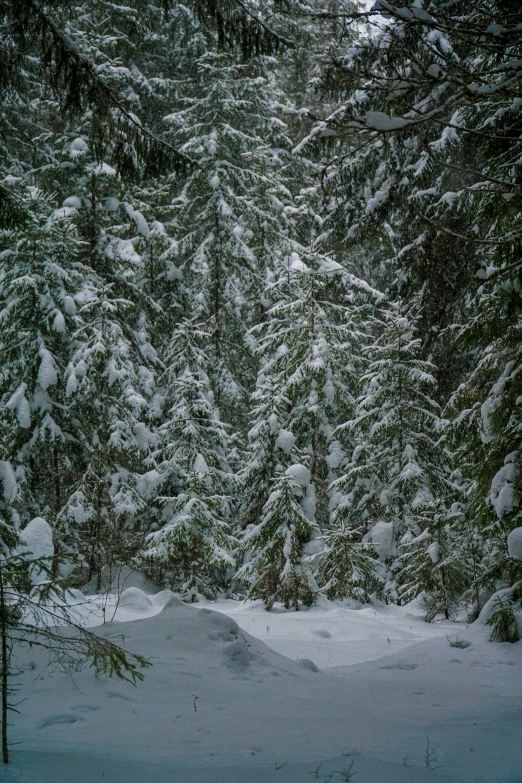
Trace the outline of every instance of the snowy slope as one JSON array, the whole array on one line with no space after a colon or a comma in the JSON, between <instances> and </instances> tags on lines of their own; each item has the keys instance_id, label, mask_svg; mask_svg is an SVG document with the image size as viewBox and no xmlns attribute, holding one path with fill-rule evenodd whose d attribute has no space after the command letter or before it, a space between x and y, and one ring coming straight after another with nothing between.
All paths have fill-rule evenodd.
<instances>
[{"instance_id":1,"label":"snowy slope","mask_svg":"<svg viewBox=\"0 0 522 783\"><path fill-rule=\"evenodd\" d=\"M21 716L14 716L10 739L24 742L13 752L13 764L0 775L7 783L87 783L104 779L116 783L303 783L316 779L324 781L332 770L356 771L355 783L493 783L512 783L522 780L522 758L519 739L522 733L522 645L489 644L485 627L479 626L464 631L471 644L467 649L452 648L444 637L421 642L379 660L323 672L287 659L240 630L232 619L207 609L184 605L173 597L159 614L145 619L102 625L97 631L104 635L124 634L126 647L149 657L154 664L137 690L119 681L96 679L89 670L70 677L45 671L46 657L39 651L18 651L15 663L23 668ZM424 767L427 737L436 754L431 766L445 765L432 772ZM276 615L265 613L268 625ZM308 774L320 765L317 776Z\"/></svg>"}]
</instances>

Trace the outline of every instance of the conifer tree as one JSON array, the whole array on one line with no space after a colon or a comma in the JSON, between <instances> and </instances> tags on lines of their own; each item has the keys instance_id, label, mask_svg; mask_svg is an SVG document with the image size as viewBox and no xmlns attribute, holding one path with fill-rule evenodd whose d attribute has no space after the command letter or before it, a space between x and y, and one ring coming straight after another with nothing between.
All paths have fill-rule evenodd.
<instances>
[{"instance_id":1,"label":"conifer tree","mask_svg":"<svg viewBox=\"0 0 522 783\"><path fill-rule=\"evenodd\" d=\"M268 63L259 58L245 64L229 53L216 51L211 42L198 58L178 100L182 107L165 118L171 130L169 137L199 164L178 187L174 201L175 219L172 223L178 245L178 266L182 271L185 285L190 291L189 312L207 318L212 337L210 349L213 359L212 384L226 419L239 426L237 419L257 369L246 340L246 332L260 313L259 305L251 306L251 302L263 301L266 273L288 249L289 218L286 210L293 208L292 197L287 187L285 170L291 147L285 123L276 116L275 104L278 96Z\"/></svg>"},{"instance_id":2,"label":"conifer tree","mask_svg":"<svg viewBox=\"0 0 522 783\"><path fill-rule=\"evenodd\" d=\"M220 420L207 374L209 359L199 345L210 337L196 322L187 319L179 324L174 333L166 359L167 370L164 378L166 419L158 431L160 441L155 472L150 478L156 483L156 502L161 506L158 522L162 527L149 536L147 556L165 566L172 575L172 581L190 601L195 601L199 592L213 599L217 585L222 589L226 584L226 571L235 564L232 552L236 543L230 532L233 498L229 495L236 482L229 463L233 449L233 442L227 427Z\"/></svg>"},{"instance_id":3,"label":"conifer tree","mask_svg":"<svg viewBox=\"0 0 522 783\"><path fill-rule=\"evenodd\" d=\"M404 315L396 304L382 314L382 333L369 350L369 366L362 379L366 392L357 400L354 419L342 426L353 433L356 444L345 474L334 483L337 497L332 519L335 525L344 523L350 531L359 530L359 543L369 540L390 570L383 594L395 600L397 596L395 578L397 567L397 547L404 535L418 527L421 514L448 491L449 473L447 454L439 441L441 435L440 408L428 395L435 384L432 364L419 359L420 340L414 336L416 320L413 312Z\"/></svg>"},{"instance_id":4,"label":"conifer tree","mask_svg":"<svg viewBox=\"0 0 522 783\"><path fill-rule=\"evenodd\" d=\"M314 503L309 471L303 464L295 463L284 471L281 465L272 483L272 491L262 509L259 523L248 527L242 539L243 546L247 551L247 561L239 570L237 576L239 580L245 580L250 586L249 596L262 598L267 609L271 609L275 601L282 601L288 609L291 605L297 612L300 603L312 605L317 589L310 568L303 560L303 548L314 532L318 532L311 513Z\"/></svg>"},{"instance_id":5,"label":"conifer tree","mask_svg":"<svg viewBox=\"0 0 522 783\"><path fill-rule=\"evenodd\" d=\"M253 397L254 425L250 433L250 455L245 474L245 485L250 487L243 511L244 525L248 525L244 537L244 548L249 551L253 527L256 531L268 513L267 505L282 480L289 493L285 471L302 462L310 473L310 484L306 491L305 509L309 522L309 535L315 537L328 520L328 485L332 478L332 471L342 460L342 445L331 437L336 427L345 417L356 392L358 367L357 348L364 339L362 321L371 291L329 258L306 258L307 264L294 252L279 269L269 294L277 301L267 313L266 323L254 328L262 368ZM270 603L274 591L272 570L267 569L263 557L259 556L241 572L248 575L254 585L254 593L259 595L260 582L268 580L269 585L262 596ZM260 539L268 550L280 540L287 521L284 514L277 518L282 500L270 512L271 524L264 526ZM251 576L256 568L261 569L255 579ZM266 539L268 535L275 537L272 543ZM302 538L302 548L309 542Z\"/></svg>"},{"instance_id":6,"label":"conifer tree","mask_svg":"<svg viewBox=\"0 0 522 783\"><path fill-rule=\"evenodd\" d=\"M26 521L33 516L50 513L55 521L67 497L68 483L71 478L74 429L65 396L64 375L71 349L74 331L77 327L75 299L83 279L75 261L82 244L70 215L65 210L54 210L49 200L37 188L29 188L24 205L31 217L26 226L2 233L2 275L0 279L0 341L3 358L1 371L2 409L1 425L3 455L12 462L20 479L20 492L24 499L23 517Z\"/></svg>"},{"instance_id":7,"label":"conifer tree","mask_svg":"<svg viewBox=\"0 0 522 783\"><path fill-rule=\"evenodd\" d=\"M422 602L426 618L430 622L439 616L449 619L455 619L463 605L472 580L472 571L465 533L461 528L461 514L448 512L440 502L435 501L432 505L421 509L415 522L415 531L424 528L417 536L410 531L401 540L397 565L398 571L397 579L399 597L407 603L422 594Z\"/></svg>"},{"instance_id":8,"label":"conifer tree","mask_svg":"<svg viewBox=\"0 0 522 783\"><path fill-rule=\"evenodd\" d=\"M95 575L98 588L101 584L102 567L116 557L127 559L138 550L140 541L136 518L145 505L137 489L136 469L149 449L150 436L145 423L150 378L151 374L146 365L136 365L135 361L140 347L137 337L127 322L127 312L133 303L114 295L113 287L93 276L88 278L82 291L77 297L84 322L75 335L77 346L68 364L66 394L69 399L76 429L75 436L81 447L78 456L74 489L61 515L61 522L64 537L75 543L87 562L89 579Z\"/></svg>"},{"instance_id":9,"label":"conifer tree","mask_svg":"<svg viewBox=\"0 0 522 783\"><path fill-rule=\"evenodd\" d=\"M251 431L251 466L248 470L248 483L255 488L248 501L244 519L255 523L255 509L259 507L258 494L266 496L272 476L267 466L287 461L293 449L307 455L311 476L319 502L321 525L325 522L328 502L327 491L330 466L335 460L329 449L340 450L338 442L332 440L332 432L347 415L357 389L357 377L360 367L357 353L360 345L365 339L362 324L371 290L328 258L313 259L298 245L307 263L294 251L276 271L268 292L276 303L267 311L266 322L252 329L261 363L257 387L252 397L254 425Z\"/></svg>"}]
</instances>

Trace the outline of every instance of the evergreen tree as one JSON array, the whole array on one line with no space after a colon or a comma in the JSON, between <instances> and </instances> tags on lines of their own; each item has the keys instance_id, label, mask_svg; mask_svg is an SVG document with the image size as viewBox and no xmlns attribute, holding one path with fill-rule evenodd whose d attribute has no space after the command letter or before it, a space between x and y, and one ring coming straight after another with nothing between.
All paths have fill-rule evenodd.
<instances>
[{"instance_id":1,"label":"evergreen tree","mask_svg":"<svg viewBox=\"0 0 522 783\"><path fill-rule=\"evenodd\" d=\"M303 547L314 533L318 532L311 513L314 503L309 471L303 464L295 463L284 471L281 465L272 485L272 491L262 509L259 523L248 527L241 542L247 551L247 561L238 571L238 579L246 581L250 586L249 596L262 598L267 609L271 609L275 601L282 601L287 609L291 606L297 611L301 602L308 606L313 603L317 589L309 567L303 560Z\"/></svg>"},{"instance_id":2,"label":"evergreen tree","mask_svg":"<svg viewBox=\"0 0 522 783\"><path fill-rule=\"evenodd\" d=\"M49 200L37 188L30 188L23 203L32 217L25 227L2 233L2 274L0 278L0 342L3 359L0 388L2 397L1 444L4 456L12 462L20 481L20 497L24 498L22 513L26 522L35 515L50 514L55 521L67 499L68 483L71 479L73 442L75 438L71 415L65 396L64 376L77 324L75 299L83 279L75 259L82 244L70 215L62 210L54 210Z\"/></svg>"},{"instance_id":3,"label":"evergreen tree","mask_svg":"<svg viewBox=\"0 0 522 783\"><path fill-rule=\"evenodd\" d=\"M212 384L225 418L235 425L245 424L238 419L257 369L246 339L248 329L261 314L258 300L262 301L267 268L271 269L288 249L289 218L287 212L293 209L292 197L287 186L285 168L288 164L291 146L285 124L275 116L275 104L278 96L268 63L260 59L242 64L233 55L215 51L211 41L192 67L179 100L183 107L165 117L170 127L172 141L198 162L198 167L178 186L173 205L176 215L171 223L178 245L178 266L183 272L184 285L190 292L189 312L208 319L208 329L211 333Z\"/></svg>"},{"instance_id":4,"label":"evergreen tree","mask_svg":"<svg viewBox=\"0 0 522 783\"><path fill-rule=\"evenodd\" d=\"M312 555L310 562L316 566L316 577L321 590L329 599L351 598L365 603L369 601L370 594L381 587L382 579L374 548L369 540L364 540L365 531L363 527L358 528L350 527L344 522L339 523L324 533L324 546L319 554Z\"/></svg>"},{"instance_id":5,"label":"evergreen tree","mask_svg":"<svg viewBox=\"0 0 522 783\"><path fill-rule=\"evenodd\" d=\"M369 350L369 367L361 379L367 390L356 402L355 417L343 426L353 433L356 444L344 475L334 483L336 498L332 519L335 524L344 523L350 531L359 530L359 543L370 540L389 570L383 594L395 600L397 596L395 578L399 565L397 561L397 547L403 536L419 527L421 515L449 491L448 456L439 441L441 435L440 408L428 394L435 384L432 364L419 359L420 340L414 336L416 324L412 311L406 317L397 305L383 312L382 333Z\"/></svg>"},{"instance_id":6,"label":"evergreen tree","mask_svg":"<svg viewBox=\"0 0 522 783\"><path fill-rule=\"evenodd\" d=\"M195 321L185 320L176 328L166 359L167 368L164 379L166 394L166 419L159 430L160 443L155 474L149 476L156 484L157 502L163 507L158 519L162 529L150 534L147 555L167 568L172 575L172 583L177 585L185 597L195 602L198 592L214 599L216 587L225 587L227 569L234 565L232 552L235 542L230 532L233 503L229 493L234 488L235 480L229 462L233 449L233 442L227 428L220 420L207 374L209 360L199 344L210 337Z\"/></svg>"},{"instance_id":7,"label":"evergreen tree","mask_svg":"<svg viewBox=\"0 0 522 783\"><path fill-rule=\"evenodd\" d=\"M275 303L267 312L266 321L252 329L261 363L261 369L256 390L252 396L254 425L250 433L251 445L250 465L247 469L247 483L255 488L247 500L245 522L256 522L255 515L269 493L273 470L280 460L288 466L293 452L305 454L318 501L320 526L327 521L328 496L327 491L331 468L336 462L341 445L331 437L335 429L346 417L356 392L360 366L358 350L365 337L361 321L371 308L368 295L372 291L329 258L314 259L305 254L306 264L294 251L273 277L269 292Z\"/></svg>"},{"instance_id":8,"label":"evergreen tree","mask_svg":"<svg viewBox=\"0 0 522 783\"><path fill-rule=\"evenodd\" d=\"M416 530L426 525L420 534L415 536L410 532L401 540L398 564L398 596L407 603L422 594L422 602L427 620L431 622L438 616L442 616L446 619L455 619L463 604L472 579L472 572L466 538L460 526L461 515L445 512L441 504L435 501L432 507L422 508L416 520Z\"/></svg>"},{"instance_id":9,"label":"evergreen tree","mask_svg":"<svg viewBox=\"0 0 522 783\"><path fill-rule=\"evenodd\" d=\"M74 543L87 562L89 579L95 574L98 590L101 585L102 567L117 558L127 560L138 551L141 539L137 516L144 510L145 502L138 492L136 471L150 446L150 435L145 424L150 375L146 365L135 364L140 347L139 338L127 324L127 313L132 303L114 295L111 285L105 285L93 275L87 278L83 290L77 297L84 322L75 334L76 348L68 364L66 392L74 418L75 436L81 447L78 456L74 489L60 517L64 538Z\"/></svg>"}]
</instances>

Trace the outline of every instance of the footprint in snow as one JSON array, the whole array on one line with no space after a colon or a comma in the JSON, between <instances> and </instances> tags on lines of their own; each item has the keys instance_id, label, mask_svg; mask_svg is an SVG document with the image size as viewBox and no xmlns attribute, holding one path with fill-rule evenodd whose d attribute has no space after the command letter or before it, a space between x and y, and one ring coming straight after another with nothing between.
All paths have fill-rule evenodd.
<instances>
[{"instance_id":1,"label":"footprint in snow","mask_svg":"<svg viewBox=\"0 0 522 783\"><path fill-rule=\"evenodd\" d=\"M38 724L38 728L43 729L54 725L65 724L72 724L84 720L81 716L73 713L67 714L59 714L48 717Z\"/></svg>"},{"instance_id":2,"label":"footprint in snow","mask_svg":"<svg viewBox=\"0 0 522 783\"><path fill-rule=\"evenodd\" d=\"M398 663L394 664L390 664L380 667L380 669L393 670L413 670L417 668L417 664Z\"/></svg>"},{"instance_id":3,"label":"footprint in snow","mask_svg":"<svg viewBox=\"0 0 522 783\"><path fill-rule=\"evenodd\" d=\"M331 634L328 630L322 629L318 629L313 631L316 635L326 639L331 638Z\"/></svg>"},{"instance_id":4,"label":"footprint in snow","mask_svg":"<svg viewBox=\"0 0 522 783\"><path fill-rule=\"evenodd\" d=\"M136 699L127 696L114 691L109 691L106 696L110 699L119 699L125 701L132 702L136 702Z\"/></svg>"}]
</instances>

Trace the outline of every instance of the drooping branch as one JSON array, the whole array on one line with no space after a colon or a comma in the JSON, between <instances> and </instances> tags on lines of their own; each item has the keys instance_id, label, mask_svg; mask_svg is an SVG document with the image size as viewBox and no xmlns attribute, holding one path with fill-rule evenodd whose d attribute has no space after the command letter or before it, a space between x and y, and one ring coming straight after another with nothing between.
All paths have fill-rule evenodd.
<instances>
[{"instance_id":1,"label":"drooping branch","mask_svg":"<svg viewBox=\"0 0 522 783\"><path fill-rule=\"evenodd\" d=\"M17 89L17 74L25 58L36 55L39 61L42 76L59 102L65 116L79 116L91 110L94 153L98 158L102 157L106 148L110 145L117 170L121 176L132 177L141 171L154 175L168 168L178 170L191 162L186 157L142 126L138 118L126 108L118 95L100 76L93 61L61 30L45 9L35 0L1 0L0 7L2 14L8 21L3 32L4 49L12 51L9 61L9 68L2 69L8 81L3 87Z\"/></svg>"}]
</instances>

